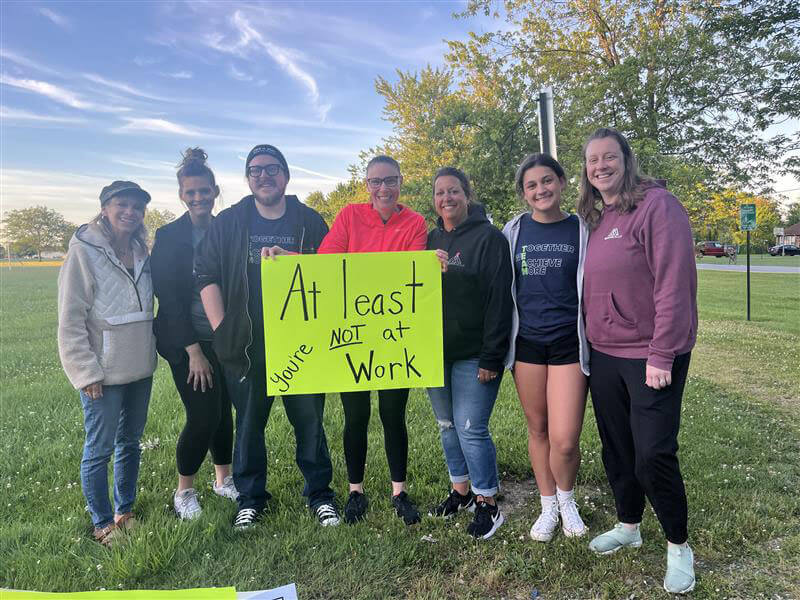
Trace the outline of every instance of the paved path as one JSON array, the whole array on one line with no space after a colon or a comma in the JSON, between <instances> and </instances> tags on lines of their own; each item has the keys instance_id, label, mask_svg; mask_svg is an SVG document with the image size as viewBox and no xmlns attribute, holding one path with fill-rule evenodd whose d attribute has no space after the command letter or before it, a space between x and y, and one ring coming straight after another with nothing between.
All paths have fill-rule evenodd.
<instances>
[{"instance_id":1,"label":"paved path","mask_svg":"<svg viewBox=\"0 0 800 600\"><path fill-rule=\"evenodd\" d=\"M734 271L737 272L746 272L746 263L743 265L741 259L738 264L721 264L697 263L697 269L702 270ZM753 266L751 268L751 272L756 273L789 273L800 274L800 267L786 266Z\"/></svg>"}]
</instances>

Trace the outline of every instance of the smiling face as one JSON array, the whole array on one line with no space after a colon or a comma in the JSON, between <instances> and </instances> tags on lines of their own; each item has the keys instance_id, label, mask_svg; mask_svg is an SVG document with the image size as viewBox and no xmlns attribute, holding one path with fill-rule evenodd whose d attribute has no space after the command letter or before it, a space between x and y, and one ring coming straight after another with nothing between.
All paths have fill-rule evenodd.
<instances>
[{"instance_id":1,"label":"smiling face","mask_svg":"<svg viewBox=\"0 0 800 600\"><path fill-rule=\"evenodd\" d=\"M266 207L271 207L280 203L284 196L285 190L288 182L288 178L285 171L281 168L276 175L272 176L263 171L259 177L248 176L248 182L250 189L258 203ZM280 161L273 157L267 154L261 154L253 158L247 167L273 165L281 165Z\"/></svg>"},{"instance_id":2,"label":"smiling face","mask_svg":"<svg viewBox=\"0 0 800 600\"><path fill-rule=\"evenodd\" d=\"M587 178L590 184L598 190L606 204L612 204L616 202L622 187L623 179L625 175L625 163L622 150L616 139L612 137L605 137L592 140L586 147L585 157Z\"/></svg>"},{"instance_id":3,"label":"smiling face","mask_svg":"<svg viewBox=\"0 0 800 600\"><path fill-rule=\"evenodd\" d=\"M399 177L397 185L389 187L384 180L378 187L373 187L368 182L367 187L373 207L383 215L388 215L395 210L398 200L402 183L402 177L398 169L389 163L383 162L376 162L368 168L366 177L367 181L374 179L384 179L388 177Z\"/></svg>"},{"instance_id":4,"label":"smiling face","mask_svg":"<svg viewBox=\"0 0 800 600\"><path fill-rule=\"evenodd\" d=\"M466 194L458 178L450 175L444 175L437 178L434 183L434 208L436 212L442 219L446 226L457 226L466 219L468 212L469 199Z\"/></svg>"},{"instance_id":5,"label":"smiling face","mask_svg":"<svg viewBox=\"0 0 800 600\"><path fill-rule=\"evenodd\" d=\"M101 209L101 213L107 220L115 236L120 237L130 236L142 225L145 211L146 203L144 199L140 196L135 194L127 194L123 192L112 197L109 201L105 203Z\"/></svg>"},{"instance_id":6,"label":"smiling face","mask_svg":"<svg viewBox=\"0 0 800 600\"><path fill-rule=\"evenodd\" d=\"M219 193L219 187L211 184L211 182L207 176L199 175L201 176L188 176L182 177L180 182L179 197L185 204L193 221L202 220L207 220L211 213L215 204L215 200Z\"/></svg>"},{"instance_id":7,"label":"smiling face","mask_svg":"<svg viewBox=\"0 0 800 600\"><path fill-rule=\"evenodd\" d=\"M537 165L526 170L523 176L523 197L533 211L549 215L553 214L560 215L561 194L566 184L565 178L560 178L549 166Z\"/></svg>"}]
</instances>

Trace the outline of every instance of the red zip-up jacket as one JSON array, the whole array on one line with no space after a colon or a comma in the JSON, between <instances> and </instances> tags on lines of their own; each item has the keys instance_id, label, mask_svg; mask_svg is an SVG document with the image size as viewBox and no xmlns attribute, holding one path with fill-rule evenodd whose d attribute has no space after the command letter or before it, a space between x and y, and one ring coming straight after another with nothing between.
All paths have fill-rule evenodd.
<instances>
[{"instance_id":1,"label":"red zip-up jacket","mask_svg":"<svg viewBox=\"0 0 800 600\"><path fill-rule=\"evenodd\" d=\"M360 252L402 251L425 250L427 241L427 230L424 218L418 213L403 205L397 204L398 210L393 213L388 221L384 224L378 211L374 209L371 203L348 204L335 218L331 228L317 251L322 254Z\"/></svg>"}]
</instances>

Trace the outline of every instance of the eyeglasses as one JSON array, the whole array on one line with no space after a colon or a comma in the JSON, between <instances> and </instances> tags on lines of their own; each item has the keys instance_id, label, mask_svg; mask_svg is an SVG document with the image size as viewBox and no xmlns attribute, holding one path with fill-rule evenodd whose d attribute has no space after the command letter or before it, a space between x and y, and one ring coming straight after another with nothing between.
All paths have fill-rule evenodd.
<instances>
[{"instance_id":1,"label":"eyeglasses","mask_svg":"<svg viewBox=\"0 0 800 600\"><path fill-rule=\"evenodd\" d=\"M389 176L382 178L368 178L366 181L369 189L376 190L380 188L383 183L387 188L393 188L398 186L400 181L400 176Z\"/></svg>"},{"instance_id":2,"label":"eyeglasses","mask_svg":"<svg viewBox=\"0 0 800 600\"><path fill-rule=\"evenodd\" d=\"M254 165L247 167L247 174L249 177L256 178L260 177L265 171L268 176L276 176L282 170L282 166L278 164L272 163L274 164L263 165L265 166Z\"/></svg>"}]
</instances>

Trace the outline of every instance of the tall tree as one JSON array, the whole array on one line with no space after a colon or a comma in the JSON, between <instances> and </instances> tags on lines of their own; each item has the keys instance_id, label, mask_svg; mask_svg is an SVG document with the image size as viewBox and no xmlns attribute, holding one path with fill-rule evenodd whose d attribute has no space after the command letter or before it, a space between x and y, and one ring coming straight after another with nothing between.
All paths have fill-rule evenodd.
<instances>
[{"instance_id":1,"label":"tall tree","mask_svg":"<svg viewBox=\"0 0 800 600\"><path fill-rule=\"evenodd\" d=\"M3 220L3 233L6 240L12 244L12 253L16 246L23 247L27 246L34 249L38 259L41 260L41 253L45 250L62 248L66 230L74 230L74 226L68 223L60 213L44 206L37 206L28 208L11 210Z\"/></svg>"},{"instance_id":2,"label":"tall tree","mask_svg":"<svg viewBox=\"0 0 800 600\"><path fill-rule=\"evenodd\" d=\"M144 220L144 224L147 231L147 245L151 248L154 242L155 233L157 229L176 219L176 215L167 209L160 210L153 208L148 208L145 213Z\"/></svg>"},{"instance_id":3,"label":"tall tree","mask_svg":"<svg viewBox=\"0 0 800 600\"><path fill-rule=\"evenodd\" d=\"M800 201L796 201L790 205L786 214L786 216L783 222L786 226L790 226L795 224L800 223Z\"/></svg>"}]
</instances>

